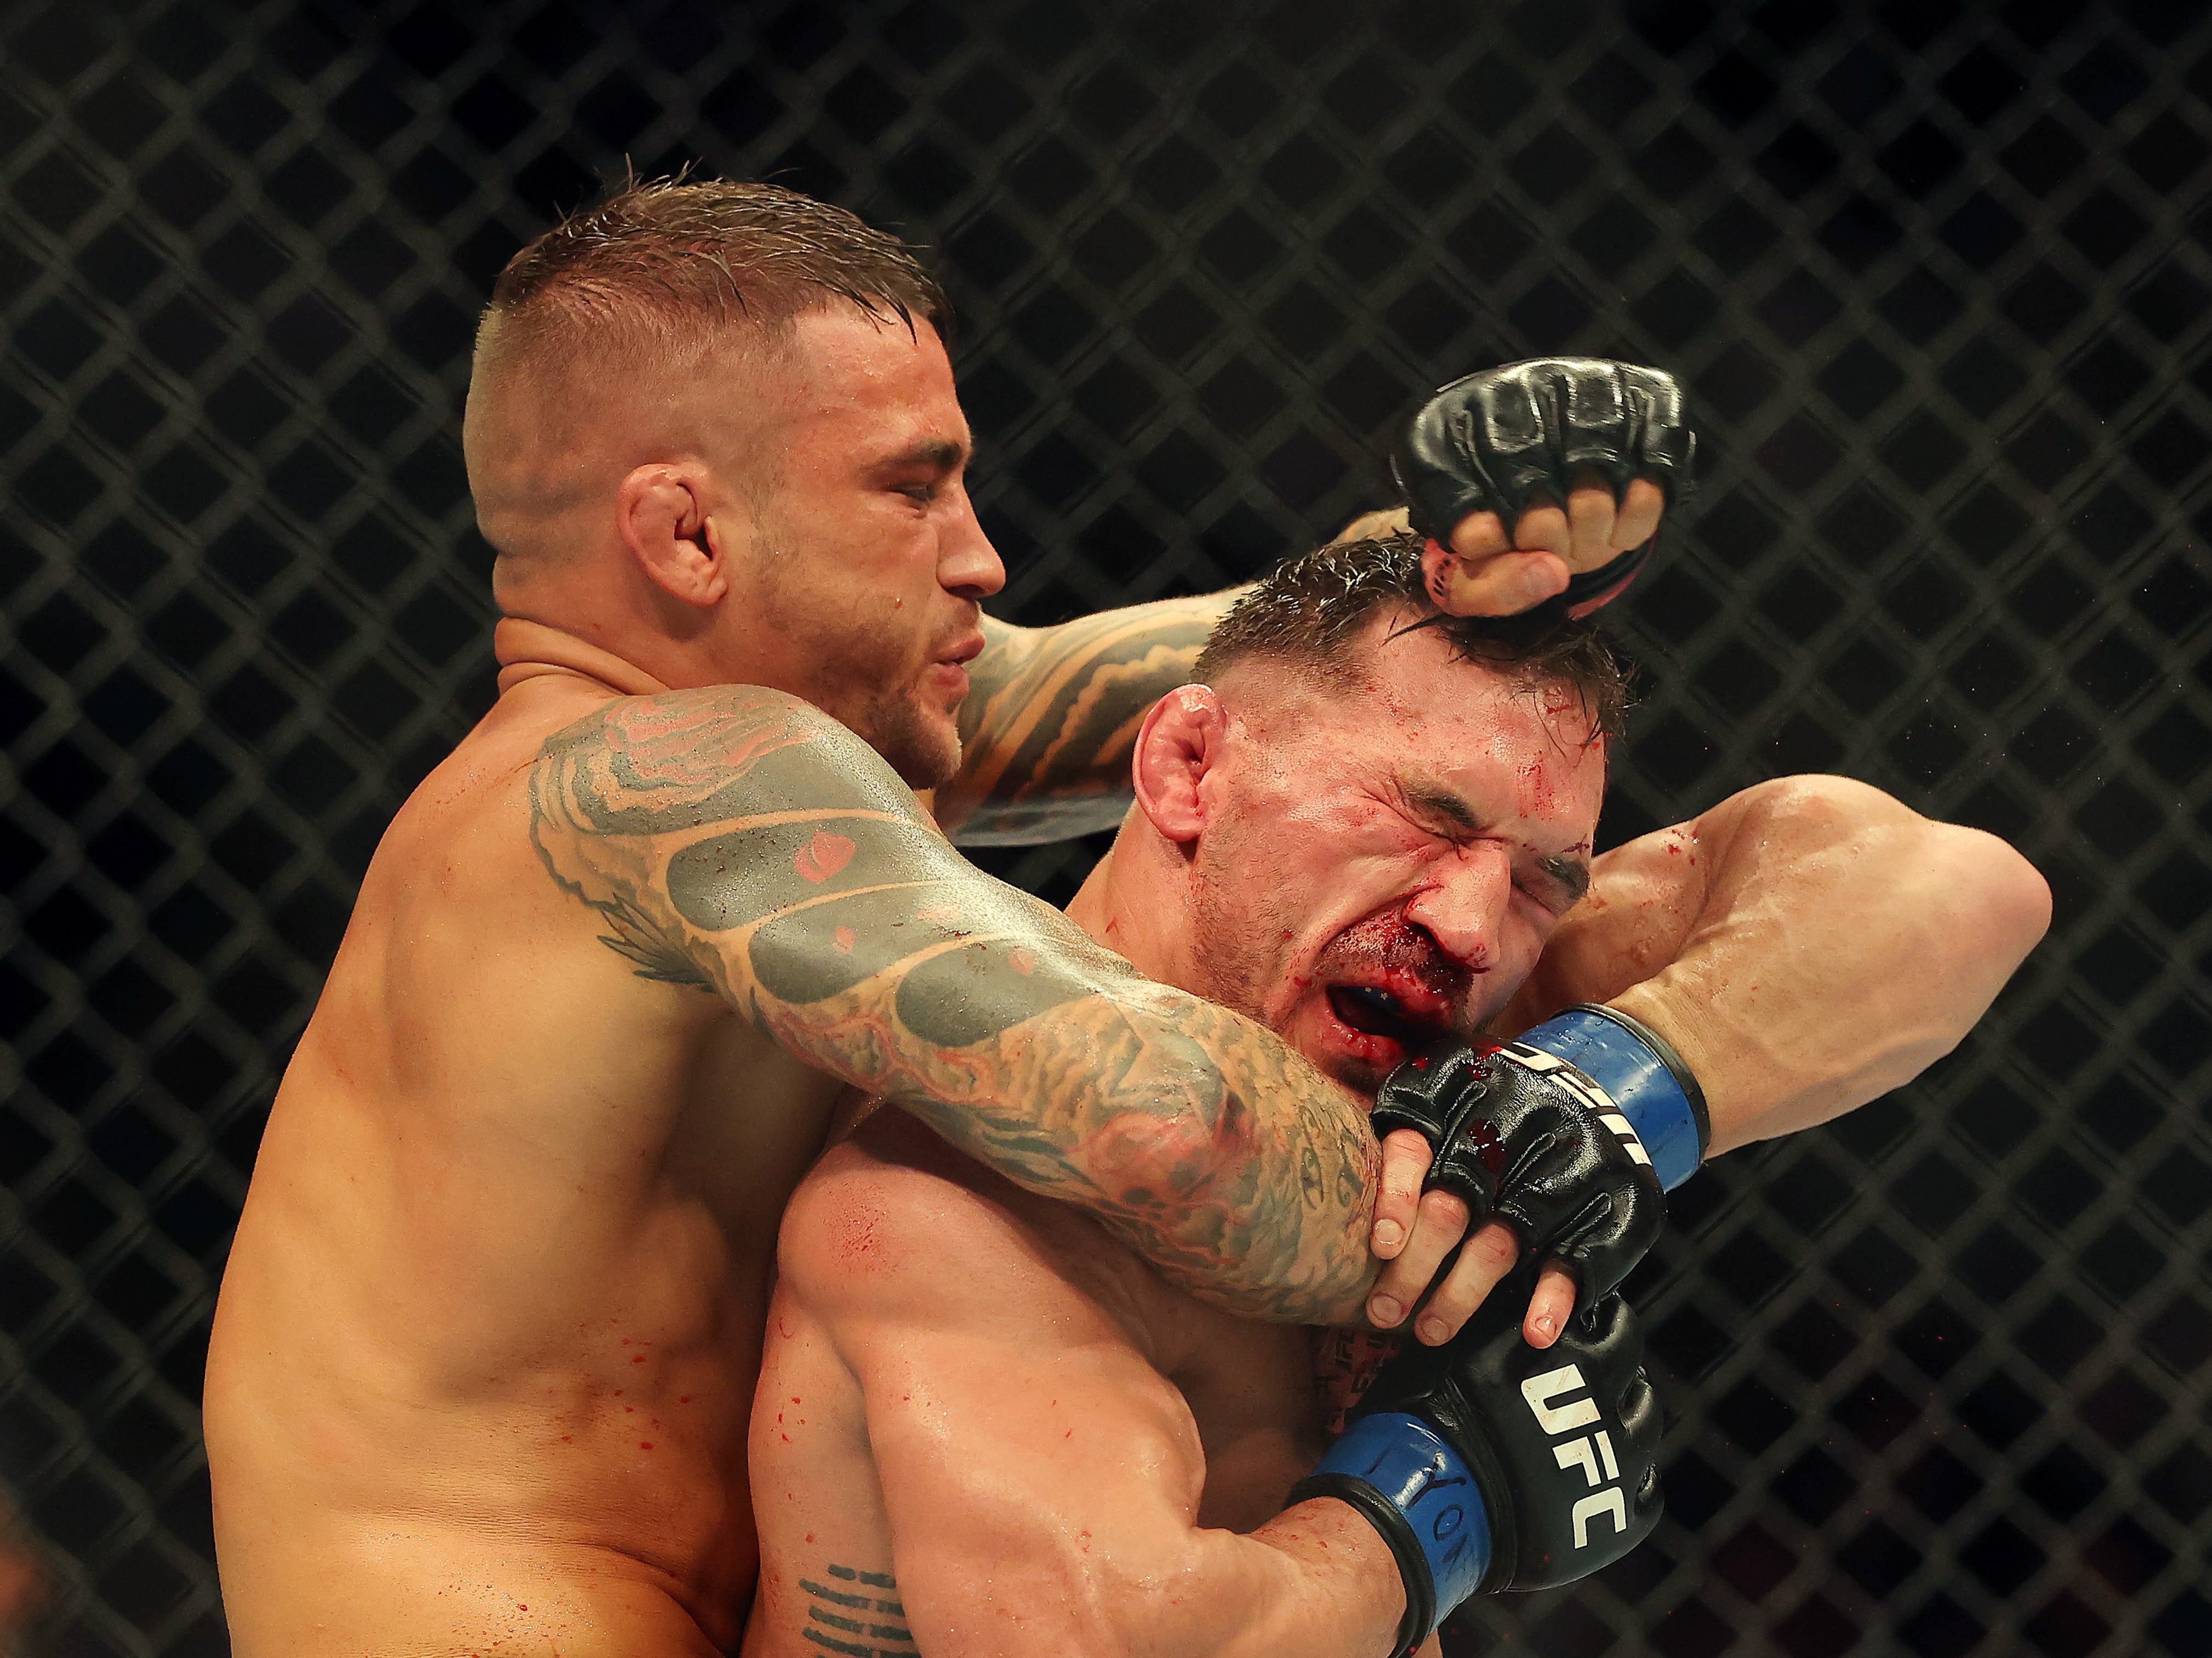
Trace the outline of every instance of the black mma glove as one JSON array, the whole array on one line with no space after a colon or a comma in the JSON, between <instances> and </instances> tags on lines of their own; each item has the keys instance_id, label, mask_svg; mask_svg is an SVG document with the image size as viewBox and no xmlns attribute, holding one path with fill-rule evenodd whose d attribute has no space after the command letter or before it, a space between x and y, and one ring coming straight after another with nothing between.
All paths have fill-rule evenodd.
<instances>
[{"instance_id":1,"label":"black mma glove","mask_svg":"<svg viewBox=\"0 0 2212 1658\"><path fill-rule=\"evenodd\" d=\"M1425 1185L1452 1191L1468 1203L1472 1229L1495 1217L1511 1226L1539 1262L1555 1258L1576 1274L1583 1312L1615 1289L1655 1241L1665 1217L1662 1193L1681 1183L1699 1166L1711 1133L1702 1090L1671 1046L1635 1018L1608 1007L1582 1004L1528 1030L1516 1042L1474 1047L1454 1043L1415 1056L1394 1069L1382 1083L1370 1120L1378 1136L1408 1127L1427 1138L1434 1157Z\"/></svg>"},{"instance_id":2,"label":"black mma glove","mask_svg":"<svg viewBox=\"0 0 2212 1658\"><path fill-rule=\"evenodd\" d=\"M1392 467L1417 531L1448 547L1454 527L1471 512L1498 513L1510 534L1522 508L1537 501L1565 507L1576 474L1587 468L1606 479L1618 501L1632 478L1641 475L1660 483L1671 505L1685 501L1692 492L1695 436L1683 423L1680 390L1672 377L1658 370L1600 360L1543 357L1484 371L1443 386L1408 423L1393 454ZM1581 573L1548 605L1571 616L1583 616L1616 596L1638 574L1656 537L1595 569Z\"/></svg>"},{"instance_id":3,"label":"black mma glove","mask_svg":"<svg viewBox=\"0 0 2212 1658\"><path fill-rule=\"evenodd\" d=\"M1643 1339L1626 1303L1613 1296L1572 1321L1552 1348L1535 1350L1521 1339L1518 1315L1504 1309L1525 1303L1526 1295L1492 1297L1452 1342L1431 1349L1409 1344L1376 1378L1346 1432L1287 1501L1334 1497L1359 1510L1390 1546L1406 1585L1407 1609L1395 1658L1409 1654L1468 1594L1553 1588L1577 1580L1622 1557L1656 1527L1662 1507L1656 1465L1662 1422L1654 1394L1640 1367ZM1533 1273L1524 1269L1516 1282L1533 1293Z\"/></svg>"}]
</instances>

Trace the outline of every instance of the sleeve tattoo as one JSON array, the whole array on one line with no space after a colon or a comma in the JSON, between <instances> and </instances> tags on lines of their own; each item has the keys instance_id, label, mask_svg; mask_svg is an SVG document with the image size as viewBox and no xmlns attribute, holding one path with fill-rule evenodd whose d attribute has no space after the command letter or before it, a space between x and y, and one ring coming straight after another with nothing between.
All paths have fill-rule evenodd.
<instances>
[{"instance_id":1,"label":"sleeve tattoo","mask_svg":"<svg viewBox=\"0 0 2212 1658\"><path fill-rule=\"evenodd\" d=\"M1109 611L1046 629L1022 629L985 617L987 649L971 667L972 689L958 716L964 755L960 775L936 793L938 817L957 841L973 845L1022 844L1063 839L1116 826L1132 799L1129 771L1135 736L1149 708L1165 693L1187 682L1207 635L1243 590L1198 598L1174 599Z\"/></svg>"},{"instance_id":2,"label":"sleeve tattoo","mask_svg":"<svg viewBox=\"0 0 2212 1658\"><path fill-rule=\"evenodd\" d=\"M643 977L711 990L789 1053L915 1114L953 1145L1031 1190L1090 1208L1180 1285L1249 1315L1310 1323L1352 1316L1370 1269L1364 1232L1380 1157L1359 1104L1263 1028L1216 1005L1146 980L1048 906L981 874L949 847L880 758L853 733L805 703L761 688L725 687L619 701L549 740L530 776L534 843L551 878L600 918L603 941Z\"/></svg>"}]
</instances>

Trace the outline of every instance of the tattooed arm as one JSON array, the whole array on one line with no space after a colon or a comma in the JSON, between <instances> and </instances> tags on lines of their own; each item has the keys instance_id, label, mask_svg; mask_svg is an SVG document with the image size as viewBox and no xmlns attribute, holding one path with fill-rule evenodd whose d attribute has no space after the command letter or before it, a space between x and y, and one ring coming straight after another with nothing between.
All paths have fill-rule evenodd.
<instances>
[{"instance_id":1,"label":"tattooed arm","mask_svg":"<svg viewBox=\"0 0 2212 1658\"><path fill-rule=\"evenodd\" d=\"M981 624L988 643L969 668L972 688L958 714L964 753L960 774L934 794L934 817L957 842L970 845L1030 845L1115 828L1133 800L1129 768L1135 733L1150 708L1164 694L1188 682L1207 635L1247 589L1239 589L1121 608L1045 629L1022 629L985 616ZM1401 507L1360 514L1331 538L1338 542L1400 533L1409 528L1407 509ZM1508 542L1492 514L1472 516L1501 547ZM1658 516L1655 489L1649 523L1638 532L1647 538Z\"/></svg>"},{"instance_id":2,"label":"tattooed arm","mask_svg":"<svg viewBox=\"0 0 2212 1658\"><path fill-rule=\"evenodd\" d=\"M762 688L724 687L616 702L549 741L530 778L535 844L551 878L605 920L605 942L645 976L711 990L794 1056L909 1110L959 1149L1026 1187L1087 1207L1183 1288L1251 1316L1332 1323L1354 1316L1370 1268L1364 1228L1380 1159L1360 1105L1260 1025L1144 977L1046 905L981 874L941 838L883 760L849 731L803 701Z\"/></svg>"},{"instance_id":3,"label":"tattooed arm","mask_svg":"<svg viewBox=\"0 0 2212 1658\"><path fill-rule=\"evenodd\" d=\"M1243 590L1173 599L1109 611L1045 629L1020 629L985 616L986 650L970 666L972 688L958 714L964 755L960 774L935 793L935 815L945 831L964 845L1023 844L1062 839L1115 826L1131 802L1130 764L1134 736L1146 713L1164 694L1186 683L1210 631Z\"/></svg>"}]
</instances>

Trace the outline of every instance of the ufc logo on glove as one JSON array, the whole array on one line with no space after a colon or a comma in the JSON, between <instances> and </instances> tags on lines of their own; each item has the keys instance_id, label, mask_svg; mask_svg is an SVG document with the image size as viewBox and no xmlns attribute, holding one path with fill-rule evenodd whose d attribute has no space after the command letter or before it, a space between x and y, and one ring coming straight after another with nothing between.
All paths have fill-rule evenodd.
<instances>
[{"instance_id":1,"label":"ufc logo on glove","mask_svg":"<svg viewBox=\"0 0 2212 1658\"><path fill-rule=\"evenodd\" d=\"M1559 1469L1581 1468L1591 1492L1577 1499L1571 1510L1576 1550L1588 1547L1589 1522L1600 1515L1610 1515L1614 1533L1627 1532L1627 1515L1624 1491L1616 1482L1601 1491L1600 1461L1605 1481L1619 1481L1620 1471L1609 1433L1601 1426L1595 1433L1553 1446L1553 1454ZM1571 1363L1527 1379L1520 1387L1522 1397L1545 1434L1557 1436L1602 1421L1602 1415L1577 1366ZM1563 1405L1553 1405L1553 1400L1567 1394L1581 1394Z\"/></svg>"}]
</instances>

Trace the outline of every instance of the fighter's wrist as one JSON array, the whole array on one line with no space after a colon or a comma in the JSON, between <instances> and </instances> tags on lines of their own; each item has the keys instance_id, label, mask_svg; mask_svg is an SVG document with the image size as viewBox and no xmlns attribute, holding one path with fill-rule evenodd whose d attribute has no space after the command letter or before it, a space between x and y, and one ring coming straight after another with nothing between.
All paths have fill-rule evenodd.
<instances>
[{"instance_id":1,"label":"fighter's wrist","mask_svg":"<svg viewBox=\"0 0 2212 1658\"><path fill-rule=\"evenodd\" d=\"M1291 1490L1291 1503L1327 1496L1345 1502L1375 1527L1397 1560L1405 1589L1406 1608L1393 1658L1407 1658L1440 1621L1476 1589L1489 1571L1492 1550L1488 1515L1474 1474L1458 1451L1428 1423L1405 1412L1387 1412L1360 1418L1333 1445L1311 1473Z\"/></svg>"},{"instance_id":2,"label":"fighter's wrist","mask_svg":"<svg viewBox=\"0 0 2212 1658\"><path fill-rule=\"evenodd\" d=\"M1644 1023L1617 1008L1581 1003L1522 1034L1516 1041L1569 1063L1595 1083L1615 1104L1639 1139L1664 1189L1673 1190L1697 1170L1711 1140L1711 1123L1703 1092L1695 1077L1671 1044Z\"/></svg>"}]
</instances>

